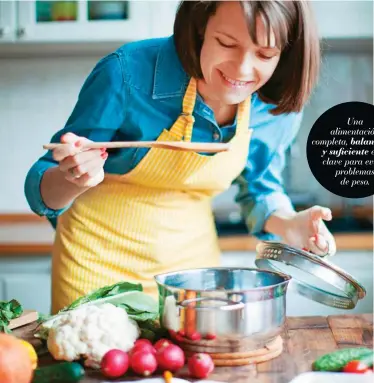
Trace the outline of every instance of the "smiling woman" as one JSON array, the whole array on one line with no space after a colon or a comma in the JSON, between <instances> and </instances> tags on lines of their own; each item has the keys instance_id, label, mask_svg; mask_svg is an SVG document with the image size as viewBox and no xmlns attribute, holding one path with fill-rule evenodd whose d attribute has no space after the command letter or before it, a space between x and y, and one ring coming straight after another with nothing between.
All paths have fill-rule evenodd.
<instances>
[{"instance_id":1,"label":"smiling woman","mask_svg":"<svg viewBox=\"0 0 374 383\"><path fill-rule=\"evenodd\" d=\"M81 90L75 107L65 126L52 137L52 142L65 144L49 151L33 165L27 176L25 190L30 206L37 214L47 216L57 229L53 249L52 281L53 311L57 311L92 290L124 280L141 283L147 293L158 295L153 275L184 269L216 267L221 262L211 202L216 195L226 190L234 183L239 186L238 200L251 234L260 239L281 239L291 246L309 249L318 255L335 254L335 240L322 221L331 219L331 211L318 205L297 213L284 190L282 176L287 150L299 130L303 108L317 79L319 64L319 42L308 1L249 1L235 2L186 1L181 3L176 16L173 37L128 43L100 60L87 78ZM212 154L151 148L127 148L114 151L85 148L84 142L122 141L230 142L230 151Z\"/></svg>"},{"instance_id":2,"label":"smiling woman","mask_svg":"<svg viewBox=\"0 0 374 383\"><path fill-rule=\"evenodd\" d=\"M270 113L277 114L300 111L309 97L318 76L320 59L318 37L313 15L307 3L303 1L256 1L226 2L206 1L204 2L184 2L178 10L174 32L176 47L185 70L192 76L200 79L198 89L214 102L220 100L221 104L232 105L242 101L250 94L258 90L259 96L263 100L277 105Z\"/></svg>"}]
</instances>

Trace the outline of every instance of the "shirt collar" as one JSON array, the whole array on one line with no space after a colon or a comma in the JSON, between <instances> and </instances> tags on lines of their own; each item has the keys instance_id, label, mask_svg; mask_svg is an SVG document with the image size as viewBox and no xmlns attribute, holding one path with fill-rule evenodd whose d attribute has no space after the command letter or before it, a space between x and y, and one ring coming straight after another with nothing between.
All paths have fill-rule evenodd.
<instances>
[{"instance_id":1,"label":"shirt collar","mask_svg":"<svg viewBox=\"0 0 374 383\"><path fill-rule=\"evenodd\" d=\"M161 45L158 54L155 67L153 92L152 97L155 99L183 96L187 88L189 80L189 77L184 70L177 54L173 36L164 39L166 40Z\"/></svg>"}]
</instances>

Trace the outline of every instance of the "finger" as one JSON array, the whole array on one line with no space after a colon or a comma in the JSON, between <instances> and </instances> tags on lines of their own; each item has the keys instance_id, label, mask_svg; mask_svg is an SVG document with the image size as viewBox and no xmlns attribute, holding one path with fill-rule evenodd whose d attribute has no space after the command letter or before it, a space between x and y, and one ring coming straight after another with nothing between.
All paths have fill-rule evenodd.
<instances>
[{"instance_id":1,"label":"finger","mask_svg":"<svg viewBox=\"0 0 374 383\"><path fill-rule=\"evenodd\" d=\"M317 234L314 237L314 243L318 248L326 253L326 252L328 249L328 242L326 238L323 235Z\"/></svg>"},{"instance_id":2,"label":"finger","mask_svg":"<svg viewBox=\"0 0 374 383\"><path fill-rule=\"evenodd\" d=\"M77 136L76 134L69 132L61 136L61 142L64 143L68 143L74 145L78 148L81 150L79 151L91 150L88 148L83 148L83 144L88 142L92 142L92 141L82 136Z\"/></svg>"},{"instance_id":3,"label":"finger","mask_svg":"<svg viewBox=\"0 0 374 383\"><path fill-rule=\"evenodd\" d=\"M319 206L313 206L310 210L310 215L313 221L314 220L322 219L328 221L332 219L332 213L330 209L328 208L323 207Z\"/></svg>"},{"instance_id":4,"label":"finger","mask_svg":"<svg viewBox=\"0 0 374 383\"><path fill-rule=\"evenodd\" d=\"M328 249L327 248L327 242L325 242L325 246L322 248L317 245L315 237L311 237L309 240L309 244L310 252L312 252L314 254L321 256L325 256Z\"/></svg>"},{"instance_id":5,"label":"finger","mask_svg":"<svg viewBox=\"0 0 374 383\"><path fill-rule=\"evenodd\" d=\"M96 185L102 181L104 177L104 173L101 169L97 169L97 172L93 172L93 171L89 174L87 173L82 176L71 181L73 183L80 187L83 187L92 186Z\"/></svg>"},{"instance_id":6,"label":"finger","mask_svg":"<svg viewBox=\"0 0 374 383\"><path fill-rule=\"evenodd\" d=\"M69 180L73 180L75 178L79 178L86 174L90 177L94 177L98 172L102 170L105 160L105 159L100 157L91 161L89 161L76 167L72 168L69 169L69 172L67 172L67 176Z\"/></svg>"},{"instance_id":7,"label":"finger","mask_svg":"<svg viewBox=\"0 0 374 383\"><path fill-rule=\"evenodd\" d=\"M337 250L336 245L336 243L334 238L331 234L331 239L330 237L328 241L329 245L329 254L327 255L332 256L334 256L335 255Z\"/></svg>"},{"instance_id":8,"label":"finger","mask_svg":"<svg viewBox=\"0 0 374 383\"><path fill-rule=\"evenodd\" d=\"M59 162L70 156L73 156L81 151L81 149L73 144L67 143L68 144L63 144L59 146L55 149L53 151L53 156L54 160Z\"/></svg>"},{"instance_id":9,"label":"finger","mask_svg":"<svg viewBox=\"0 0 374 383\"><path fill-rule=\"evenodd\" d=\"M93 160L101 158L101 154L104 152L99 149L92 149L90 150L78 153L73 156L70 156L66 158L60 162L59 167L61 171L65 172L72 168L82 165Z\"/></svg>"}]
</instances>

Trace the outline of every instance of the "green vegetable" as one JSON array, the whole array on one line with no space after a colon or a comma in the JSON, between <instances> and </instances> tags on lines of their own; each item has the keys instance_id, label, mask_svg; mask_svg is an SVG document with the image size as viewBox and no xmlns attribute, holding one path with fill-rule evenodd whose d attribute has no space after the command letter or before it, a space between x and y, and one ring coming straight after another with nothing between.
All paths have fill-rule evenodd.
<instances>
[{"instance_id":1,"label":"green vegetable","mask_svg":"<svg viewBox=\"0 0 374 383\"><path fill-rule=\"evenodd\" d=\"M8 327L10 320L17 318L21 316L23 312L23 309L21 305L18 301L13 299L14 300L8 301L10 302L4 301L0 301L0 332L11 333L11 331Z\"/></svg>"},{"instance_id":2,"label":"green vegetable","mask_svg":"<svg viewBox=\"0 0 374 383\"><path fill-rule=\"evenodd\" d=\"M85 373L84 369L79 363L73 362L64 362L59 364L38 368L34 372L32 383L75 383L80 381L84 377Z\"/></svg>"},{"instance_id":3,"label":"green vegetable","mask_svg":"<svg viewBox=\"0 0 374 383\"><path fill-rule=\"evenodd\" d=\"M140 291L133 291L121 296L121 301L117 306L124 308L128 314L130 318L139 321L156 320L158 316L158 304L151 296L147 295Z\"/></svg>"},{"instance_id":4,"label":"green vegetable","mask_svg":"<svg viewBox=\"0 0 374 383\"><path fill-rule=\"evenodd\" d=\"M143 339L147 339L151 341L153 343L162 338L166 337L167 335L167 330L160 326L160 325L157 321L149 320L148 321L140 322L138 324L141 331L140 338Z\"/></svg>"},{"instance_id":5,"label":"green vegetable","mask_svg":"<svg viewBox=\"0 0 374 383\"><path fill-rule=\"evenodd\" d=\"M51 317L41 319L41 326L35 336L42 339L47 339L49 331L56 319L63 314L69 311L89 305L97 305L105 303L110 303L125 310L131 319L135 320L139 325L143 322L149 321L153 322L157 320L159 315L158 304L153 298L143 292L143 288L141 284L135 284L127 282L122 282L109 286L105 286L93 291L87 295L79 298L69 305L61 310L55 315Z\"/></svg>"},{"instance_id":6,"label":"green vegetable","mask_svg":"<svg viewBox=\"0 0 374 383\"><path fill-rule=\"evenodd\" d=\"M314 371L327 371L336 372L340 371L344 368L347 363L353 360L360 360L367 357L373 357L373 350L363 347L358 348L349 348L340 350L324 355L318 359L313 363L312 367Z\"/></svg>"},{"instance_id":7,"label":"green vegetable","mask_svg":"<svg viewBox=\"0 0 374 383\"><path fill-rule=\"evenodd\" d=\"M110 286L105 286L101 288L97 289L93 291L87 295L79 298L69 305L61 310L59 311L62 312L69 311L75 308L81 307L85 304L96 303L100 300L107 298L118 297L118 295L132 291L142 291L142 284L134 284L127 282L121 282Z\"/></svg>"}]
</instances>

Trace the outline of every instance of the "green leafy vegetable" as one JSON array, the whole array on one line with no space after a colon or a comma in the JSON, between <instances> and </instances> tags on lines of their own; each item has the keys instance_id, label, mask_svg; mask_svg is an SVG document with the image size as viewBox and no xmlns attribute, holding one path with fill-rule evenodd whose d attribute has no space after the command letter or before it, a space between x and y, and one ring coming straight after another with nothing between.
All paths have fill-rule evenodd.
<instances>
[{"instance_id":1,"label":"green leafy vegetable","mask_svg":"<svg viewBox=\"0 0 374 383\"><path fill-rule=\"evenodd\" d=\"M150 323L156 322L159 314L158 303L151 297L143 292L143 288L141 284L135 284L128 282L121 282L110 286L105 286L95 290L84 296L79 298L66 307L59 311L56 315L49 317L39 318L41 325L36 335L38 338L47 339L49 331L56 319L65 313L88 305L99 305L105 303L110 303L125 310L130 318L136 321L141 329L141 323L147 322L150 328L146 328L148 336L151 336L150 332L156 335L155 326L151 327Z\"/></svg>"},{"instance_id":2,"label":"green leafy vegetable","mask_svg":"<svg viewBox=\"0 0 374 383\"><path fill-rule=\"evenodd\" d=\"M151 297L144 293L139 291L131 291L121 296L121 301L117 306L124 308L128 314L130 318L135 320L139 322L150 320L156 320L158 317L158 305L156 301Z\"/></svg>"},{"instance_id":3,"label":"green leafy vegetable","mask_svg":"<svg viewBox=\"0 0 374 383\"><path fill-rule=\"evenodd\" d=\"M17 318L21 316L23 312L23 308L19 302L14 299L8 302L6 301L0 301L0 332L11 333L11 331L8 327L9 324L11 320Z\"/></svg>"},{"instance_id":4,"label":"green leafy vegetable","mask_svg":"<svg viewBox=\"0 0 374 383\"><path fill-rule=\"evenodd\" d=\"M125 293L131 291L142 291L143 289L141 284L135 284L127 282L120 282L113 285L100 288L93 291L87 295L79 298L66 307L59 311L62 312L69 311L75 308L81 307L82 305L90 303L94 303L101 299L115 297L120 294Z\"/></svg>"}]
</instances>

